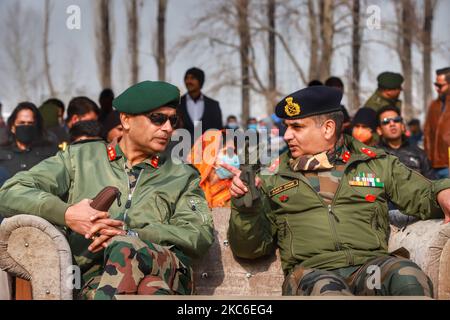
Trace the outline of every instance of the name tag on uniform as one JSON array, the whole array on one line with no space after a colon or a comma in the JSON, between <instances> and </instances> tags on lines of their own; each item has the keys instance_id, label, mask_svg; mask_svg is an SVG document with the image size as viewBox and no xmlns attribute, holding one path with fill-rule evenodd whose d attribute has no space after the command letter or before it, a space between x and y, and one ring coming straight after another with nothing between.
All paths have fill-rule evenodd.
<instances>
[{"instance_id":1,"label":"name tag on uniform","mask_svg":"<svg viewBox=\"0 0 450 320\"><path fill-rule=\"evenodd\" d=\"M349 185L353 186L366 187L371 187L384 188L384 183L372 173L365 173L361 172L355 177L349 181Z\"/></svg>"},{"instance_id":2,"label":"name tag on uniform","mask_svg":"<svg viewBox=\"0 0 450 320\"><path fill-rule=\"evenodd\" d=\"M269 192L270 197L271 197L278 194L282 192L293 188L299 185L299 180L294 180L280 186L273 189Z\"/></svg>"}]
</instances>

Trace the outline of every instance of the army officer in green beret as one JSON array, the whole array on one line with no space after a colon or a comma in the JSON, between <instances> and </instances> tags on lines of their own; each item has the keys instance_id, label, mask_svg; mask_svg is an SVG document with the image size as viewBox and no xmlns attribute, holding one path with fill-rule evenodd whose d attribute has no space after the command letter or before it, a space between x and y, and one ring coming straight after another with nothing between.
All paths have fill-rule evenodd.
<instances>
[{"instance_id":1,"label":"army officer in green beret","mask_svg":"<svg viewBox=\"0 0 450 320\"><path fill-rule=\"evenodd\" d=\"M129 88L113 101L113 105L120 113L120 118L123 128L123 138L108 145L99 141L74 145L37 165L29 171L19 173L5 183L0 192L0 212L7 217L16 214L33 214L67 230L69 243L76 263L81 269L83 286L76 296L89 299L111 299L118 294L193 294L191 258L199 257L206 253L213 241L213 226L207 203L199 184L199 176L196 170L185 164L175 164L170 160L158 156L165 149L178 122L177 109L180 99L179 89L169 83L144 81ZM106 186L116 186L120 192L118 201L114 202L108 212L97 211L90 206L91 199Z\"/></svg>"},{"instance_id":2,"label":"army officer in green beret","mask_svg":"<svg viewBox=\"0 0 450 320\"><path fill-rule=\"evenodd\" d=\"M260 196L256 197L252 194L255 188L249 188L239 177L239 170L226 165L222 166L235 173L230 190L232 197L232 208L228 236L231 249L239 257L251 259L271 253L275 247L279 248L285 279L283 286L283 295L398 295L433 296L432 281L410 260L388 252L387 239L389 235L388 202L392 202L405 213L423 219L445 216L445 222L450 222L450 179L431 181L411 170L399 162L398 158L387 154L382 150L366 146L350 136L342 136L343 116L340 105L342 94L338 89L322 86L315 86L298 91L282 99L274 110L277 116L284 119L287 129L284 137L289 147L270 168L273 174L261 175L254 181L260 188ZM235 201L250 194L255 201Z\"/></svg>"},{"instance_id":3,"label":"army officer in green beret","mask_svg":"<svg viewBox=\"0 0 450 320\"><path fill-rule=\"evenodd\" d=\"M399 99L399 96L402 90L402 83L404 82L404 78L401 74L392 72L384 72L379 74L377 78L378 87L374 94L367 100L363 107L368 107L373 109L377 112L381 109L386 106L394 106L401 110L402 103Z\"/></svg>"}]
</instances>

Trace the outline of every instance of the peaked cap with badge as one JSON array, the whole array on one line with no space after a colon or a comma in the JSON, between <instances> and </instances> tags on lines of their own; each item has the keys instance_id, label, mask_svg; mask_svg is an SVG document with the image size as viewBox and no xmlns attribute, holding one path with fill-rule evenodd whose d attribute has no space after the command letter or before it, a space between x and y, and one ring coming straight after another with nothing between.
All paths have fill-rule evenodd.
<instances>
[{"instance_id":1,"label":"peaked cap with badge","mask_svg":"<svg viewBox=\"0 0 450 320\"><path fill-rule=\"evenodd\" d=\"M161 81L143 81L132 86L127 89L121 94L113 100L113 107L120 112L131 114L139 114L146 113L165 106L176 108L180 102L180 92L177 87L169 83Z\"/></svg>"},{"instance_id":2,"label":"peaked cap with badge","mask_svg":"<svg viewBox=\"0 0 450 320\"><path fill-rule=\"evenodd\" d=\"M326 86L311 86L297 91L282 99L275 107L275 114L280 118L289 120L292 119L301 119L316 115L324 114L342 110L341 105L342 91L338 89Z\"/></svg>"}]
</instances>

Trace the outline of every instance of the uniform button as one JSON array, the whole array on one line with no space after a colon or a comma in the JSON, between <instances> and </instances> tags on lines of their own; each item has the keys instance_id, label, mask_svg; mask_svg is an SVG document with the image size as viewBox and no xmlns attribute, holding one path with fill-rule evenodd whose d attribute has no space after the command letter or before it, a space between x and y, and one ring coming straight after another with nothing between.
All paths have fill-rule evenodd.
<instances>
[{"instance_id":1,"label":"uniform button","mask_svg":"<svg viewBox=\"0 0 450 320\"><path fill-rule=\"evenodd\" d=\"M23 169L27 168L27 165L23 163L19 165L21 166L20 167Z\"/></svg>"}]
</instances>

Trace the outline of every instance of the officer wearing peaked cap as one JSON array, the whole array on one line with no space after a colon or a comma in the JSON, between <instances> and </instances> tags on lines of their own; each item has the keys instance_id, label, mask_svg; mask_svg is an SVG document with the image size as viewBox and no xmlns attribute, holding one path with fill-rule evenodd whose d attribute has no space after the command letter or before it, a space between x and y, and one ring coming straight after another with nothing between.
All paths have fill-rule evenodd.
<instances>
[{"instance_id":1,"label":"officer wearing peaked cap","mask_svg":"<svg viewBox=\"0 0 450 320\"><path fill-rule=\"evenodd\" d=\"M113 101L113 105L120 113L120 118L123 128L123 138L107 146L104 142L91 142L72 146L35 166L32 170L18 174L6 182L0 191L0 213L8 217L17 214L35 214L69 231L69 243L76 262L82 271L84 285L80 293L80 298L95 299L111 299L117 294L193 294L191 258L204 255L213 241L213 227L207 203L199 184L200 179L197 171L188 165L174 163L169 159L162 160L157 156L165 149L178 122L177 116L180 94L176 87L166 82L144 81L129 88ZM116 186L120 192L118 201L113 203L108 212L98 211L90 207L89 200L106 186Z\"/></svg>"},{"instance_id":2,"label":"officer wearing peaked cap","mask_svg":"<svg viewBox=\"0 0 450 320\"><path fill-rule=\"evenodd\" d=\"M284 295L416 295L434 296L430 279L411 260L388 253L387 239L389 234L388 209L387 202L391 201L405 213L423 219L445 216L445 222L450 221L450 180L430 181L416 174L399 162L397 158L387 154L382 150L366 146L353 138L341 134L343 115L340 109L341 92L333 88L316 86L302 89L282 99L275 107L276 116L284 119L287 129L284 137L289 147L288 151L280 155L272 175L259 175L254 183L260 188L261 196L248 207L241 206L234 200L244 195L248 189L239 178L240 171L224 164L223 166L235 174L230 191L233 200L228 235L230 246L236 256L249 259L253 259L270 253L279 247L285 279L282 290ZM381 285L367 287L368 267L375 265L380 268Z\"/></svg>"}]
</instances>

